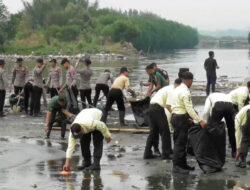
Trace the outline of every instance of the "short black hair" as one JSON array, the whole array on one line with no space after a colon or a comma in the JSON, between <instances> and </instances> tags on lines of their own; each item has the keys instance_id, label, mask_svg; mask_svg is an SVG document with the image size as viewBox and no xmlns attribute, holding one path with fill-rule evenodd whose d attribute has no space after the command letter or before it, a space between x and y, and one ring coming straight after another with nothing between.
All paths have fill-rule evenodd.
<instances>
[{"instance_id":1,"label":"short black hair","mask_svg":"<svg viewBox=\"0 0 250 190\"><path fill-rule=\"evenodd\" d=\"M70 63L70 62L67 58L63 58L61 62L61 65L65 64L66 62Z\"/></svg>"},{"instance_id":2,"label":"short black hair","mask_svg":"<svg viewBox=\"0 0 250 190\"><path fill-rule=\"evenodd\" d=\"M37 63L43 64L43 59L42 58L38 58L37 61Z\"/></svg>"},{"instance_id":3,"label":"short black hair","mask_svg":"<svg viewBox=\"0 0 250 190\"><path fill-rule=\"evenodd\" d=\"M177 84L181 84L182 83L182 79L181 78L177 78L174 83Z\"/></svg>"},{"instance_id":4,"label":"short black hair","mask_svg":"<svg viewBox=\"0 0 250 190\"><path fill-rule=\"evenodd\" d=\"M16 63L19 62L23 62L23 58L17 58Z\"/></svg>"},{"instance_id":5,"label":"short black hair","mask_svg":"<svg viewBox=\"0 0 250 190\"><path fill-rule=\"evenodd\" d=\"M0 65L4 65L5 64L5 60L4 59L0 59Z\"/></svg>"},{"instance_id":6,"label":"short black hair","mask_svg":"<svg viewBox=\"0 0 250 190\"><path fill-rule=\"evenodd\" d=\"M105 69L104 72L112 72L108 69Z\"/></svg>"},{"instance_id":7,"label":"short black hair","mask_svg":"<svg viewBox=\"0 0 250 190\"><path fill-rule=\"evenodd\" d=\"M51 58L49 62L52 62L57 63L57 60L53 58Z\"/></svg>"},{"instance_id":8,"label":"short black hair","mask_svg":"<svg viewBox=\"0 0 250 190\"><path fill-rule=\"evenodd\" d=\"M209 55L210 57L214 55L214 52L213 51L209 51Z\"/></svg>"},{"instance_id":9,"label":"short black hair","mask_svg":"<svg viewBox=\"0 0 250 190\"><path fill-rule=\"evenodd\" d=\"M88 58L85 59L81 61L85 63L88 65L90 65L92 63L90 59Z\"/></svg>"},{"instance_id":10,"label":"short black hair","mask_svg":"<svg viewBox=\"0 0 250 190\"><path fill-rule=\"evenodd\" d=\"M75 123L74 122L71 126L71 130L70 128L73 137L76 139L80 137L81 127L79 124Z\"/></svg>"},{"instance_id":11,"label":"short black hair","mask_svg":"<svg viewBox=\"0 0 250 190\"><path fill-rule=\"evenodd\" d=\"M158 65L154 62L151 64L152 66L153 67Z\"/></svg>"},{"instance_id":12,"label":"short black hair","mask_svg":"<svg viewBox=\"0 0 250 190\"><path fill-rule=\"evenodd\" d=\"M122 67L120 70L120 74L125 73L123 72L128 72L128 71L127 67Z\"/></svg>"},{"instance_id":13,"label":"short black hair","mask_svg":"<svg viewBox=\"0 0 250 190\"><path fill-rule=\"evenodd\" d=\"M193 74L191 72L187 71L183 73L182 74L182 79L185 80L193 80Z\"/></svg>"},{"instance_id":14,"label":"short black hair","mask_svg":"<svg viewBox=\"0 0 250 190\"><path fill-rule=\"evenodd\" d=\"M151 64L149 65L147 65L145 69L145 70L149 70L153 69L153 65Z\"/></svg>"},{"instance_id":15,"label":"short black hair","mask_svg":"<svg viewBox=\"0 0 250 190\"><path fill-rule=\"evenodd\" d=\"M247 82L247 87L250 88L250 81Z\"/></svg>"}]
</instances>

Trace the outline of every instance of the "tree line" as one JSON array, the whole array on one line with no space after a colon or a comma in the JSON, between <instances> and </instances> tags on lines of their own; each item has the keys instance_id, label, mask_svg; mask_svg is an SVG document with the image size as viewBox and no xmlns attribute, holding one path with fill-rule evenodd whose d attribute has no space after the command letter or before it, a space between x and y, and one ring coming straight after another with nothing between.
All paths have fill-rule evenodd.
<instances>
[{"instance_id":1,"label":"tree line","mask_svg":"<svg viewBox=\"0 0 250 190\"><path fill-rule=\"evenodd\" d=\"M0 0L0 43L4 44L0 51L29 51L33 50L39 52L42 48L51 53L59 52L57 50L78 52L85 51L89 49L100 50L105 47L115 43L131 42L137 50L152 51L150 52L162 51L170 49L187 48L194 48L198 43L198 33L196 29L173 21L169 21L151 13L147 12L140 12L132 9L124 12L110 9L98 9L98 1L92 4L87 0L34 0L30 3L24 1L24 10L16 14L9 14L2 1Z\"/></svg>"}]
</instances>

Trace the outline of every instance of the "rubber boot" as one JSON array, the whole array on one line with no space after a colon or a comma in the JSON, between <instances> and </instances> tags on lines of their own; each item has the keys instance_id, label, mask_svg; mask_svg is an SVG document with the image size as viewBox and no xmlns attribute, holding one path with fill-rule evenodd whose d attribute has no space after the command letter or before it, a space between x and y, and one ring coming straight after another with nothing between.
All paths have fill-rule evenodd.
<instances>
[{"instance_id":1,"label":"rubber boot","mask_svg":"<svg viewBox=\"0 0 250 190\"><path fill-rule=\"evenodd\" d=\"M66 126L64 123L61 127L61 138L64 139L65 138Z\"/></svg>"},{"instance_id":2,"label":"rubber boot","mask_svg":"<svg viewBox=\"0 0 250 190\"><path fill-rule=\"evenodd\" d=\"M77 169L78 170L82 170L87 168L91 166L91 161L82 161L82 165L78 166Z\"/></svg>"},{"instance_id":3,"label":"rubber boot","mask_svg":"<svg viewBox=\"0 0 250 190\"><path fill-rule=\"evenodd\" d=\"M90 166L85 169L88 170L93 170L91 171L97 170L101 170L100 164L100 160L95 160L94 158L94 163Z\"/></svg>"},{"instance_id":4,"label":"rubber boot","mask_svg":"<svg viewBox=\"0 0 250 190\"><path fill-rule=\"evenodd\" d=\"M125 122L124 117L125 119L125 111L119 111L119 115L120 125L123 126L128 126Z\"/></svg>"},{"instance_id":5,"label":"rubber boot","mask_svg":"<svg viewBox=\"0 0 250 190\"><path fill-rule=\"evenodd\" d=\"M246 168L247 163L246 162L246 157L243 153L242 155L241 153L240 160L236 165L238 167L242 168Z\"/></svg>"}]
</instances>

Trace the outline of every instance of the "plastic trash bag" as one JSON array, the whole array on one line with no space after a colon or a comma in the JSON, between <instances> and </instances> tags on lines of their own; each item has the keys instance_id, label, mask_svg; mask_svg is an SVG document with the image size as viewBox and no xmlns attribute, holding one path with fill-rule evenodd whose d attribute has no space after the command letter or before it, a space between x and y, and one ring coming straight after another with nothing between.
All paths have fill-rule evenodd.
<instances>
[{"instance_id":1,"label":"plastic trash bag","mask_svg":"<svg viewBox=\"0 0 250 190\"><path fill-rule=\"evenodd\" d=\"M66 90L67 106L67 110L72 113L74 114L78 114L79 112L78 103L75 96L74 95L73 91L72 90L67 88Z\"/></svg>"},{"instance_id":2,"label":"plastic trash bag","mask_svg":"<svg viewBox=\"0 0 250 190\"><path fill-rule=\"evenodd\" d=\"M225 123L223 122L215 123L208 123L206 129L201 128L199 125L195 125L190 128L189 131L189 140L190 144L192 147L197 161L199 165L199 166L204 173L213 173L221 170L225 163L226 149L226 140Z\"/></svg>"},{"instance_id":3,"label":"plastic trash bag","mask_svg":"<svg viewBox=\"0 0 250 190\"><path fill-rule=\"evenodd\" d=\"M148 126L149 124L147 113L149 108L150 102L150 97L146 97L145 99L137 101L129 102L131 103L131 107L136 123L140 126Z\"/></svg>"}]
</instances>

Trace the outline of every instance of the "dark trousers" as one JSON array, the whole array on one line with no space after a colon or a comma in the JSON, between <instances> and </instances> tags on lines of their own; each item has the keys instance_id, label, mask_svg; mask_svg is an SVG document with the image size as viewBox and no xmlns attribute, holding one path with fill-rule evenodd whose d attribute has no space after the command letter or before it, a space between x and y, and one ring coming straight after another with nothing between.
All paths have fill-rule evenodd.
<instances>
[{"instance_id":1,"label":"dark trousers","mask_svg":"<svg viewBox=\"0 0 250 190\"><path fill-rule=\"evenodd\" d=\"M215 86L217 77L215 76L207 76L207 81L206 92L208 96L210 93L210 89L212 85L212 92L215 92Z\"/></svg>"},{"instance_id":2,"label":"dark trousers","mask_svg":"<svg viewBox=\"0 0 250 190\"><path fill-rule=\"evenodd\" d=\"M92 105L91 95L92 91L91 89L83 89L85 90L80 90L80 94L82 103L82 109L85 109L87 107L86 100L87 99L89 105Z\"/></svg>"},{"instance_id":3,"label":"dark trousers","mask_svg":"<svg viewBox=\"0 0 250 190\"><path fill-rule=\"evenodd\" d=\"M6 90L0 90L0 114L3 114L4 103L5 103Z\"/></svg>"},{"instance_id":4,"label":"dark trousers","mask_svg":"<svg viewBox=\"0 0 250 190\"><path fill-rule=\"evenodd\" d=\"M212 114L211 115L209 119L208 117L208 123L215 123L213 122L219 123L223 118L225 119L228 133L229 141L231 145L233 153L234 152L236 151L236 145L235 132L234 115L234 111L233 104L228 102L216 102L212 110Z\"/></svg>"},{"instance_id":5,"label":"dark trousers","mask_svg":"<svg viewBox=\"0 0 250 190\"><path fill-rule=\"evenodd\" d=\"M171 152L171 138L168 123L164 108L156 104L152 105L151 103L148 114L149 118L150 129L150 133L147 139L145 151L146 154L152 154L151 149L154 144L156 139L158 139L159 133L160 133L162 142L162 156L169 156Z\"/></svg>"},{"instance_id":6,"label":"dark trousers","mask_svg":"<svg viewBox=\"0 0 250 190\"><path fill-rule=\"evenodd\" d=\"M85 162L90 163L91 163L91 153L90 149L91 135L93 138L94 152L93 157L94 155L94 163L96 164L100 164L101 156L102 158L103 148L103 137L102 133L96 130L95 131L83 135L80 141L82 154L83 157Z\"/></svg>"},{"instance_id":7,"label":"dark trousers","mask_svg":"<svg viewBox=\"0 0 250 190\"><path fill-rule=\"evenodd\" d=\"M106 97L107 99L109 91L109 86L105 84L96 84L95 89L95 95L93 105L96 106L99 98L99 97L101 90Z\"/></svg>"},{"instance_id":8,"label":"dark trousers","mask_svg":"<svg viewBox=\"0 0 250 190\"><path fill-rule=\"evenodd\" d=\"M61 128L61 137L64 138L65 136L67 121L67 117L60 111L62 110L53 110L51 114L51 118L49 122L48 129L48 131L47 135L49 136L50 134L54 123L57 122L58 124Z\"/></svg>"},{"instance_id":9,"label":"dark trousers","mask_svg":"<svg viewBox=\"0 0 250 190\"><path fill-rule=\"evenodd\" d=\"M53 97L58 95L58 91L61 90L59 88L55 89L57 88L52 88L48 89L50 90L50 95L52 99Z\"/></svg>"},{"instance_id":10,"label":"dark trousers","mask_svg":"<svg viewBox=\"0 0 250 190\"><path fill-rule=\"evenodd\" d=\"M32 84L28 82L28 83L25 84L24 89L24 108L26 113L28 112L29 104L29 100L32 96L33 86ZM32 111L33 113L33 110Z\"/></svg>"},{"instance_id":11,"label":"dark trousers","mask_svg":"<svg viewBox=\"0 0 250 190\"><path fill-rule=\"evenodd\" d=\"M36 114L38 114L40 112L41 100L42 92L42 88L41 88L37 86L33 86L32 94L31 99L31 104L30 108L31 108L30 112Z\"/></svg>"},{"instance_id":12,"label":"dark trousers","mask_svg":"<svg viewBox=\"0 0 250 190\"><path fill-rule=\"evenodd\" d=\"M72 88L71 89L67 88L66 90L67 104L67 110L72 113L74 114L78 114L79 112L77 97L78 95L78 90L76 86L72 86Z\"/></svg>"},{"instance_id":13,"label":"dark trousers","mask_svg":"<svg viewBox=\"0 0 250 190\"><path fill-rule=\"evenodd\" d=\"M116 102L118 107L118 110L121 111L125 112L125 108L124 104L123 95L122 91L119 89L111 89L109 92L108 97L105 108L104 107L103 117L102 121L106 123L108 112L111 108L114 102Z\"/></svg>"},{"instance_id":14,"label":"dark trousers","mask_svg":"<svg viewBox=\"0 0 250 190\"><path fill-rule=\"evenodd\" d=\"M186 157L187 153L188 131L191 125L190 123L188 114L179 115L177 114L173 114L171 120L174 130L174 151L173 164L177 166L183 167L187 165L187 161Z\"/></svg>"},{"instance_id":15,"label":"dark trousers","mask_svg":"<svg viewBox=\"0 0 250 190\"><path fill-rule=\"evenodd\" d=\"M14 91L15 95L19 95L23 89L23 87L14 86Z\"/></svg>"}]
</instances>

